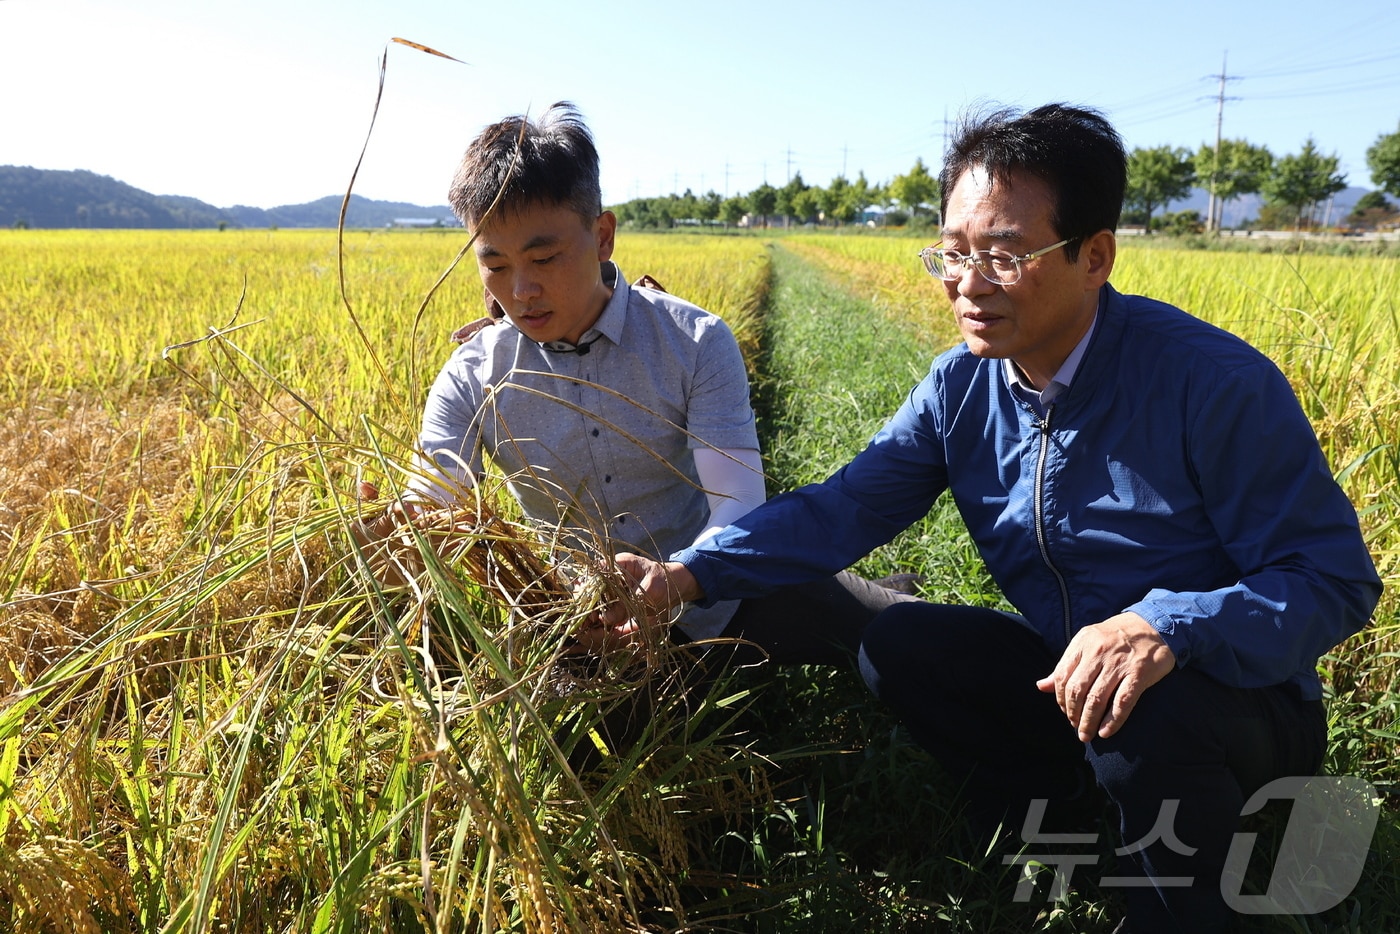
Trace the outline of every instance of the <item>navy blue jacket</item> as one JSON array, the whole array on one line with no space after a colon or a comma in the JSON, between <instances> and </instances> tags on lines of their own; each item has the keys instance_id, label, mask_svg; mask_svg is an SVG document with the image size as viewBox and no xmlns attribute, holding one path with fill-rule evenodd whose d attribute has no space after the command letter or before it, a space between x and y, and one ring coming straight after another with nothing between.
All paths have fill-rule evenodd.
<instances>
[{"instance_id":1,"label":"navy blue jacket","mask_svg":"<svg viewBox=\"0 0 1400 934\"><path fill-rule=\"evenodd\" d=\"M700 548L677 552L710 599L753 596L843 569L923 516L942 492L949 490L988 568L1005 595L1052 649L1061 652L1075 631L1125 611L1137 612L1160 632L1180 665L1190 665L1231 686L1252 687L1293 682L1306 699L1319 698L1318 656L1368 623L1382 587L1360 533L1355 511L1335 481L1290 385L1270 360L1241 340L1164 303L1119 293L1105 285L1093 336L1071 385L1040 415L1009 388L1001 361L977 358L963 345L944 353L864 451L826 481L772 499Z\"/></svg>"}]
</instances>

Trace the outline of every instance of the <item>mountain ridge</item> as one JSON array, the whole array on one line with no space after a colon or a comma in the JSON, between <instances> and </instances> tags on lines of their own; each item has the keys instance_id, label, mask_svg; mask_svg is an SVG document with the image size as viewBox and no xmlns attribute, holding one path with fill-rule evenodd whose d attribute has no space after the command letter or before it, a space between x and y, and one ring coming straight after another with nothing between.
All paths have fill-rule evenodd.
<instances>
[{"instance_id":1,"label":"mountain ridge","mask_svg":"<svg viewBox=\"0 0 1400 934\"><path fill-rule=\"evenodd\" d=\"M189 196L153 194L110 177L85 170L47 170L26 166L0 165L0 227L24 226L39 229L97 228L204 229L227 227L260 228L336 228L343 196L331 195L301 204L284 205L265 209L242 205L221 208ZM380 201L351 194L345 226L361 228L386 226L409 218L422 225L458 226L448 206L423 206L404 202Z\"/></svg>"}]
</instances>

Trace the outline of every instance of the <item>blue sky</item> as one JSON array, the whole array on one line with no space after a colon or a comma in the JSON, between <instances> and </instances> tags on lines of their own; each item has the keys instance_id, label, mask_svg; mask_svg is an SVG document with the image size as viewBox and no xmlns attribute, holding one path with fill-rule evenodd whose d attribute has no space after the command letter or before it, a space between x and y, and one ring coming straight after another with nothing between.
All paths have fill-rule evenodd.
<instances>
[{"instance_id":1,"label":"blue sky","mask_svg":"<svg viewBox=\"0 0 1400 934\"><path fill-rule=\"evenodd\" d=\"M1390 0L1277 1L1268 5L1225 0L1085 5L1011 0L979 4L717 1L703 3L432 0L0 0L0 163L98 171L155 193L190 195L219 206L297 203L344 191L367 129L386 42L399 35L468 61L466 65L391 46L383 104L356 192L374 198L439 205L460 151L482 126L508 113L539 110L558 99L574 100L594 129L602 156L605 199L611 202L687 189L741 192L799 171L809 183L825 184L839 172L885 182L920 157L937 166L948 122L979 101L1026 107L1057 99L1096 106L1112 117L1130 147L1169 144L1195 148L1214 137L1219 73L1226 58L1225 135L1268 145L1277 155L1297 151L1308 136L1339 157L1351 184L1371 188L1364 150L1400 124L1400 4Z\"/></svg>"}]
</instances>

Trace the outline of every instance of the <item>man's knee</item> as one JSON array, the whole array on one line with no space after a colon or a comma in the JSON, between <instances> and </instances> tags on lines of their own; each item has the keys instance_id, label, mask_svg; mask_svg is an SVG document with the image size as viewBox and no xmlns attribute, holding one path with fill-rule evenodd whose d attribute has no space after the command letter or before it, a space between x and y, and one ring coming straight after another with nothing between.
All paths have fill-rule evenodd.
<instances>
[{"instance_id":1,"label":"man's knee","mask_svg":"<svg viewBox=\"0 0 1400 934\"><path fill-rule=\"evenodd\" d=\"M1144 692L1117 733L1106 739L1096 738L1090 742L1088 758L1101 787L1116 801L1134 795L1139 785L1154 787L1171 775L1175 781L1190 782L1207 780L1207 776L1222 775L1235 757L1231 750L1228 724L1237 714L1232 709L1230 690L1192 669L1178 669ZM1248 737L1240 736L1235 741L1245 743Z\"/></svg>"},{"instance_id":2,"label":"man's knee","mask_svg":"<svg viewBox=\"0 0 1400 934\"><path fill-rule=\"evenodd\" d=\"M915 669L927 664L928 660L915 648L929 638L927 605L920 602L900 602L891 605L876 615L866 627L862 636L858 656L860 673L875 696L882 696L882 689L887 681L905 679Z\"/></svg>"},{"instance_id":3,"label":"man's knee","mask_svg":"<svg viewBox=\"0 0 1400 934\"><path fill-rule=\"evenodd\" d=\"M1229 689L1194 669L1182 668L1171 672L1164 678L1144 691L1118 732L1107 740L1094 740L1095 747L1139 751L1146 755L1175 753L1179 750L1194 750L1182 754L1200 756L1199 747L1219 742L1211 737L1212 725L1221 717L1230 715L1231 699Z\"/></svg>"},{"instance_id":4,"label":"man's knee","mask_svg":"<svg viewBox=\"0 0 1400 934\"><path fill-rule=\"evenodd\" d=\"M1248 689L1229 687L1192 668L1180 668L1145 691L1118 733L1109 738L1092 740L1089 757L1106 791L1145 773L1173 771L1186 776L1228 770L1246 791L1285 774L1312 774L1320 764L1325 743L1325 723L1317 704L1298 701L1288 686Z\"/></svg>"}]
</instances>

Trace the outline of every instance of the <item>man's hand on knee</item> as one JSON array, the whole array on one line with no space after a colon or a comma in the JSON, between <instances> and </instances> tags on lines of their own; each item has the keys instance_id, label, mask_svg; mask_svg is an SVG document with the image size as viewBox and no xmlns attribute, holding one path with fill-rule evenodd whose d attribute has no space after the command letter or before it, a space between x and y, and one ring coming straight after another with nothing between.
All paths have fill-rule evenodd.
<instances>
[{"instance_id":1,"label":"man's hand on knee","mask_svg":"<svg viewBox=\"0 0 1400 934\"><path fill-rule=\"evenodd\" d=\"M1039 690L1055 694L1056 700L1083 742L1111 736L1121 728L1144 691L1159 681L1175 667L1176 657L1160 635L1145 619L1134 613L1125 613L1082 629L1074 636L1052 674L1036 683Z\"/></svg>"}]
</instances>

